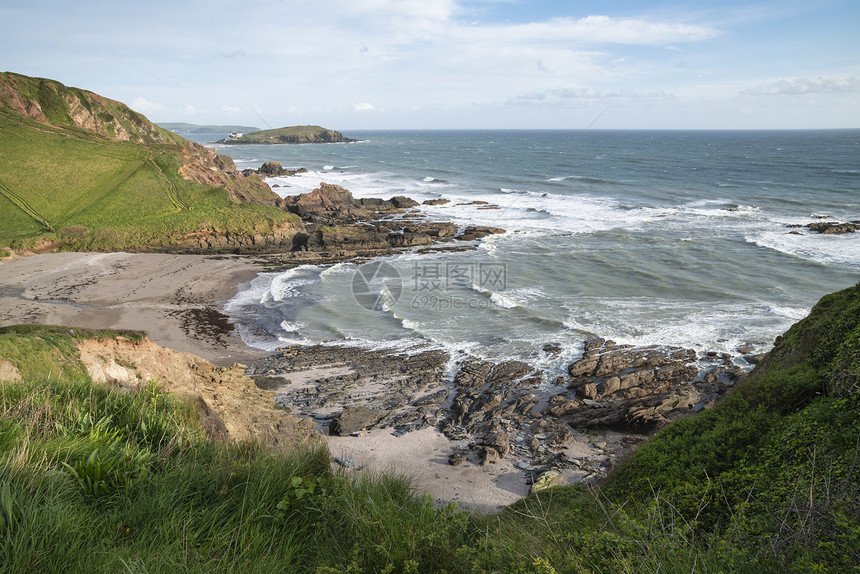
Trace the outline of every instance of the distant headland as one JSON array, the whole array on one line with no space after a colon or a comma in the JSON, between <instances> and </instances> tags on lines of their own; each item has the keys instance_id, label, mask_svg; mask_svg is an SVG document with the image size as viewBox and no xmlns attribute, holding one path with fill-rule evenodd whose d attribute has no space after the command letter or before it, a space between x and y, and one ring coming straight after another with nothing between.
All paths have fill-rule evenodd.
<instances>
[{"instance_id":1,"label":"distant headland","mask_svg":"<svg viewBox=\"0 0 860 574\"><path fill-rule=\"evenodd\" d=\"M171 131L180 135L193 134L233 133L231 132L247 133L260 131L260 128L251 126L231 125L201 125L182 122L161 122L157 124L163 128Z\"/></svg>"},{"instance_id":2,"label":"distant headland","mask_svg":"<svg viewBox=\"0 0 860 574\"><path fill-rule=\"evenodd\" d=\"M231 144L300 144L323 143L350 143L360 141L358 140L344 137L340 132L313 125L306 126L292 126L275 129L257 131L249 134L231 133L227 138L221 139L216 143Z\"/></svg>"}]
</instances>

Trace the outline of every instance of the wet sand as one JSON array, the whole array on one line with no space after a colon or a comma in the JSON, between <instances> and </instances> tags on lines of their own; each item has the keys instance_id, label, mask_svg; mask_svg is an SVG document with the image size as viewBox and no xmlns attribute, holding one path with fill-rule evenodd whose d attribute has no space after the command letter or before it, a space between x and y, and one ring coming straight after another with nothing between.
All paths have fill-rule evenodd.
<instances>
[{"instance_id":1,"label":"wet sand","mask_svg":"<svg viewBox=\"0 0 860 574\"><path fill-rule=\"evenodd\" d=\"M54 253L20 258L0 262L0 325L29 324L44 324L103 329L126 329L146 331L155 343L180 351L194 353L218 365L228 365L236 362L247 363L264 356L264 352L247 347L233 331L221 309L242 283L254 278L261 268L249 257L118 253Z\"/></svg>"}]
</instances>

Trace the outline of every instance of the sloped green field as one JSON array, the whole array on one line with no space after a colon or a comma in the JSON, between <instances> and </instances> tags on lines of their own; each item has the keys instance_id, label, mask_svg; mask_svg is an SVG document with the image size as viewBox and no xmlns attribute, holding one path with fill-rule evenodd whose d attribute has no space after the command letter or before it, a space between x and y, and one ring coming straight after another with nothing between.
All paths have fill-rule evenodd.
<instances>
[{"instance_id":1,"label":"sloped green field","mask_svg":"<svg viewBox=\"0 0 860 574\"><path fill-rule=\"evenodd\" d=\"M209 229L240 232L265 230L288 219L288 215L275 208L258 205L238 204L230 200L225 190L184 180L177 173L181 160L181 147L173 144L139 144L108 140L80 129L45 126L0 108L0 244L35 237L72 239L72 248L101 249L144 248L154 243L166 243L173 234Z\"/></svg>"}]
</instances>

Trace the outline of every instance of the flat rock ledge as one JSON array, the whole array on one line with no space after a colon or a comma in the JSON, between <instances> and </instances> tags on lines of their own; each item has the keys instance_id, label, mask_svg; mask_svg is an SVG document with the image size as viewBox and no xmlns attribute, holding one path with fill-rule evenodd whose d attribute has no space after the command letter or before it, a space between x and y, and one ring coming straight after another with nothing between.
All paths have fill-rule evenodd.
<instances>
[{"instance_id":1,"label":"flat rock ledge","mask_svg":"<svg viewBox=\"0 0 860 574\"><path fill-rule=\"evenodd\" d=\"M545 471L565 471L575 474L579 481L593 480L607 473L615 463L651 434L672 421L707 408L735 386L746 373L728 354L710 353L700 357L691 349L659 346L635 347L595 338L585 342L582 358L568 365L568 375L548 381L546 374L521 361L495 362L470 358L454 362L447 352L429 347L397 352L322 345L287 347L247 370L260 387L275 390L275 405L314 420L324 433L353 437L374 429L389 429L396 436L432 425L452 440L449 464L490 464L509 458L524 474L524 481L534 480ZM559 347L550 345L550 352L561 352Z\"/></svg>"}]
</instances>

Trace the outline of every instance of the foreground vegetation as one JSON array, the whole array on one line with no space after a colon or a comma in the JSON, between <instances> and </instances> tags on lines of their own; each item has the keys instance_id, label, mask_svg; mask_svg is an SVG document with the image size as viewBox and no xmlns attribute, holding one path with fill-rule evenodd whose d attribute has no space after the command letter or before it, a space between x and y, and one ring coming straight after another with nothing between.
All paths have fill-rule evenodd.
<instances>
[{"instance_id":1,"label":"foreground vegetation","mask_svg":"<svg viewBox=\"0 0 860 574\"><path fill-rule=\"evenodd\" d=\"M155 381L132 393L92 384L74 357L76 339L113 334L30 327L0 329L0 357L16 366L22 379L0 384L0 567L3 571L252 572L856 572L860 563L860 467L860 285L824 298L809 316L780 338L774 350L743 385L715 408L670 426L653 438L598 488L558 487L532 496L493 516L475 516L452 507L436 508L404 478L365 471L333 471L324 448L310 448L283 454L257 444L221 444L205 438L193 404L162 393Z\"/></svg>"},{"instance_id":2,"label":"foreground vegetation","mask_svg":"<svg viewBox=\"0 0 860 574\"><path fill-rule=\"evenodd\" d=\"M258 180L246 179L234 173L232 161L155 125L123 104L53 81L7 73L0 75L0 210L3 214L0 230L0 247L23 250L53 243L55 248L108 251L165 248L180 244L187 234L204 232L246 235L271 232L272 228L290 220L291 216L270 205L277 197ZM180 168L189 164L197 166L196 172L213 180L205 184L180 176Z\"/></svg>"}]
</instances>

